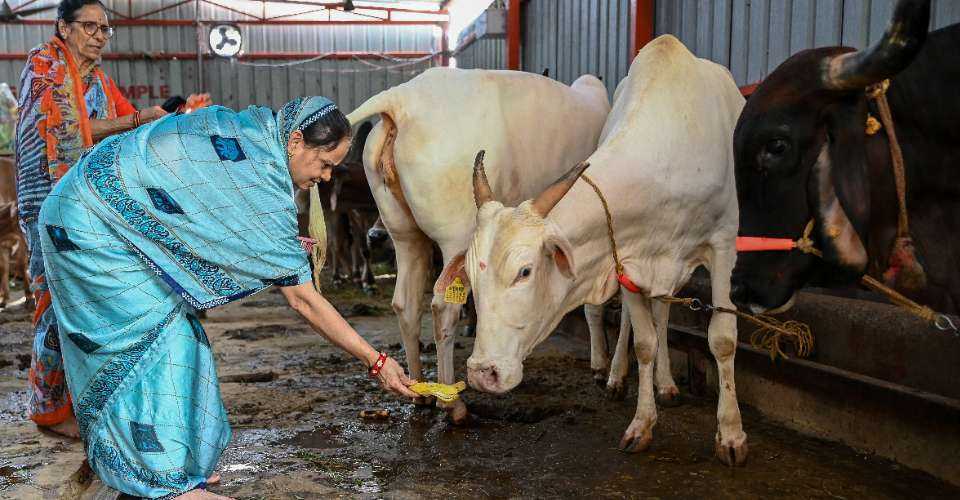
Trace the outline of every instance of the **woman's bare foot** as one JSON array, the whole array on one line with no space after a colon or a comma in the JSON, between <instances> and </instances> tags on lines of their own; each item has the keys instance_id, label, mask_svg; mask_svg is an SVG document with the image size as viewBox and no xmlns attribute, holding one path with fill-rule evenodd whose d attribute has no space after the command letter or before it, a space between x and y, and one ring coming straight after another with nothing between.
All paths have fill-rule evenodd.
<instances>
[{"instance_id":1,"label":"woman's bare foot","mask_svg":"<svg viewBox=\"0 0 960 500\"><path fill-rule=\"evenodd\" d=\"M176 500L226 500L233 500L232 498L218 495L199 488L190 491L174 498ZM219 484L221 480L221 476L215 473L206 479L205 484L208 486Z\"/></svg>"},{"instance_id":2,"label":"woman's bare foot","mask_svg":"<svg viewBox=\"0 0 960 500\"><path fill-rule=\"evenodd\" d=\"M176 500L235 500L231 498L219 495L200 489L195 489L173 498Z\"/></svg>"},{"instance_id":3,"label":"woman's bare foot","mask_svg":"<svg viewBox=\"0 0 960 500\"><path fill-rule=\"evenodd\" d=\"M56 425L43 427L43 428L60 435L75 439L79 439L80 435L77 422L72 414L67 420Z\"/></svg>"}]
</instances>

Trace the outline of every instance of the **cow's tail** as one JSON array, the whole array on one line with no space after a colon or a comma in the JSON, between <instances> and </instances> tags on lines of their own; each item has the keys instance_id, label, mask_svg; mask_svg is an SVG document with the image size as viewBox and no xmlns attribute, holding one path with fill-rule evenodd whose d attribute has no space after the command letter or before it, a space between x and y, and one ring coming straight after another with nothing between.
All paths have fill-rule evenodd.
<instances>
[{"instance_id":1,"label":"cow's tail","mask_svg":"<svg viewBox=\"0 0 960 500\"><path fill-rule=\"evenodd\" d=\"M396 121L398 106L398 94L401 90L402 86L385 90L373 96L362 104L347 116L348 121L353 125L355 125L366 119L378 114L386 114Z\"/></svg>"},{"instance_id":2,"label":"cow's tail","mask_svg":"<svg viewBox=\"0 0 960 500\"><path fill-rule=\"evenodd\" d=\"M394 152L394 148L397 138L400 123L406 115L402 105L404 92L409 88L408 83L383 91L369 99L346 117L352 125L360 122L379 113L384 131L383 140L377 144L368 144L367 148L373 148L375 165L371 165L378 173L393 196L406 213L412 217L412 213L401 188Z\"/></svg>"}]
</instances>

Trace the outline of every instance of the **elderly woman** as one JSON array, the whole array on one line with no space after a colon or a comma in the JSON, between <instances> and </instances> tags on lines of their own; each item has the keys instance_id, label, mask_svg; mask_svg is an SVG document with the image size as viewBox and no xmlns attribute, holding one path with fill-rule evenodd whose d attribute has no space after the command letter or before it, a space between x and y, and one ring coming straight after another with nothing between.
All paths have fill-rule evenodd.
<instances>
[{"instance_id":1,"label":"elderly woman","mask_svg":"<svg viewBox=\"0 0 960 500\"><path fill-rule=\"evenodd\" d=\"M64 379L56 320L50 308L50 298L46 288L36 220L41 204L53 186L77 160L81 152L108 135L128 130L163 116L166 112L157 106L138 111L120 94L116 85L99 67L101 52L113 34L102 5L98 0L64 0L59 4L55 36L31 51L21 77L16 147L18 178L17 190L20 222L26 236L30 253L30 272L38 305L34 318L35 339L30 373L31 393L30 416L38 425L75 437L77 432ZM204 96L192 96L193 101L204 100Z\"/></svg>"},{"instance_id":2,"label":"elderly woman","mask_svg":"<svg viewBox=\"0 0 960 500\"><path fill-rule=\"evenodd\" d=\"M179 495L202 498L209 493L197 489L211 473L231 436L220 396L210 343L195 311L225 304L276 285L313 329L366 364L385 389L410 397L417 396L406 387L414 383L397 363L365 342L313 287L307 255L299 241L294 192L330 178L333 167L343 159L350 147L350 124L332 102L319 96L286 103L276 116L268 108L252 107L238 113L220 106L166 117L152 124L104 140L78 162L60 181L43 205L39 220L47 279L59 321L67 381L89 464L106 484L127 494L151 498Z\"/></svg>"}]
</instances>

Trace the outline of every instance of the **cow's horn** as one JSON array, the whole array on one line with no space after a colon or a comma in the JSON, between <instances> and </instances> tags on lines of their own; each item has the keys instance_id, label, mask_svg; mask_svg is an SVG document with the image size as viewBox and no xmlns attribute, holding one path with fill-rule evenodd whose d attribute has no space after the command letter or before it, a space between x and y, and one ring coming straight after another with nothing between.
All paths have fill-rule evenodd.
<instances>
[{"instance_id":1,"label":"cow's horn","mask_svg":"<svg viewBox=\"0 0 960 500\"><path fill-rule=\"evenodd\" d=\"M484 170L483 161L485 154L485 150L481 150L476 154L474 165L473 181L474 195L477 207L479 208L484 204L494 199Z\"/></svg>"},{"instance_id":2,"label":"cow's horn","mask_svg":"<svg viewBox=\"0 0 960 500\"><path fill-rule=\"evenodd\" d=\"M896 5L893 15L881 40L868 49L829 57L825 62L823 77L825 88L839 90L858 90L891 77L903 70L912 61L923 45L928 31L930 11L930 0L900 0Z\"/></svg>"},{"instance_id":3,"label":"cow's horn","mask_svg":"<svg viewBox=\"0 0 960 500\"><path fill-rule=\"evenodd\" d=\"M551 185L546 188L532 203L532 207L533 211L542 217L546 217L549 213L571 188L589 164L585 161L579 163Z\"/></svg>"}]
</instances>

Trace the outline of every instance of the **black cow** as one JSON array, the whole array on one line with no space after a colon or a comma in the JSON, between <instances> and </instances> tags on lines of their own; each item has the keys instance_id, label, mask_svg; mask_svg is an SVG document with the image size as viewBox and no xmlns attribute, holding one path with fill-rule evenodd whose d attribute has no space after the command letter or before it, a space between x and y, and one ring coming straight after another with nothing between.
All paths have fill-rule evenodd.
<instances>
[{"instance_id":1,"label":"black cow","mask_svg":"<svg viewBox=\"0 0 960 500\"><path fill-rule=\"evenodd\" d=\"M797 251L741 253L733 277L733 301L756 312L788 306L796 291L807 283L829 286L854 283L865 273L879 278L888 267L897 227L898 207L888 141L884 131L871 136L864 133L868 115L879 116L874 102L866 97L865 87L892 78L887 96L906 167L907 203L917 259L926 272L926 283L904 292L909 296L942 312L957 313L960 304L960 245L956 236L960 229L960 103L956 90L960 75L960 24L928 33L930 1L901 0L882 40L864 52L838 46L803 51L789 58L762 82L748 100L737 125L734 141L741 235L798 239L810 219L816 221L811 238L824 255L822 259Z\"/></svg>"}]
</instances>

